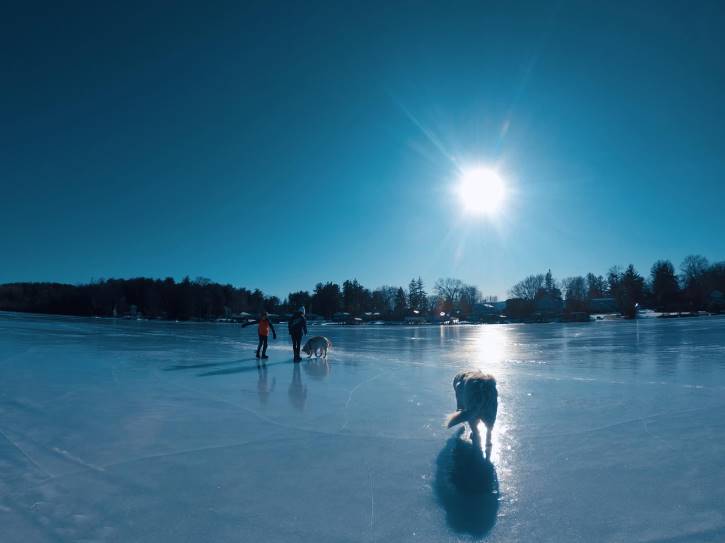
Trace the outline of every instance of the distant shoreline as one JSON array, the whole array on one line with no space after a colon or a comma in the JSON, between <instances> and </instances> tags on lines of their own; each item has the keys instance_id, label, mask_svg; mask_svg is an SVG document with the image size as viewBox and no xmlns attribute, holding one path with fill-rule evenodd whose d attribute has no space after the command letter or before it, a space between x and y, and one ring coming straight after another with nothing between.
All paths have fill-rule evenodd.
<instances>
[{"instance_id":1,"label":"distant shoreline","mask_svg":"<svg viewBox=\"0 0 725 543\"><path fill-rule=\"evenodd\" d=\"M503 322L478 322L462 321L454 323L443 323L427 322L413 323L401 321L381 321L363 322L354 324L322 320L307 321L309 327L336 326L349 328L366 327L445 327L520 324L585 324L597 322L626 322L672 320L714 317L725 317L723 314L703 312L696 313L666 314L652 315L629 318L615 314L595 314L588 320L578 321L556 320L522 320L510 319ZM134 318L126 316L121 317L77 315L0 310L0 316L9 316L13 315L42 317L129 322L147 322L185 324L241 325L244 321L239 321L212 319L200 319L178 320L158 318ZM274 320L275 324L285 324L287 319Z\"/></svg>"}]
</instances>

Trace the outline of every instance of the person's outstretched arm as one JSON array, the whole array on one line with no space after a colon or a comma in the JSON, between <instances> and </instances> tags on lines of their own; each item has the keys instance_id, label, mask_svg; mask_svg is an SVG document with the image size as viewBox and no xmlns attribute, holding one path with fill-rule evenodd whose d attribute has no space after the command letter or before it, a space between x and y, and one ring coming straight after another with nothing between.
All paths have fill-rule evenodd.
<instances>
[{"instance_id":1,"label":"person's outstretched arm","mask_svg":"<svg viewBox=\"0 0 725 543\"><path fill-rule=\"evenodd\" d=\"M256 324L260 323L258 319L255 320L245 322L247 323L242 324L242 328L246 327L250 325Z\"/></svg>"},{"instance_id":2,"label":"person's outstretched arm","mask_svg":"<svg viewBox=\"0 0 725 543\"><path fill-rule=\"evenodd\" d=\"M276 339L276 332L273 325L271 320L269 320L270 329L271 329L273 335L273 339Z\"/></svg>"}]
</instances>

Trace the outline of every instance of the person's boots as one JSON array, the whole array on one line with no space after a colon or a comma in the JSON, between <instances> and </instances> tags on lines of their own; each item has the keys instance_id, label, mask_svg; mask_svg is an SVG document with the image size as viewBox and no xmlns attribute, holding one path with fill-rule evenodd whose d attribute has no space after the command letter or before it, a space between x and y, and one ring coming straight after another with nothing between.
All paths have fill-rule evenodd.
<instances>
[{"instance_id":1,"label":"person's boots","mask_svg":"<svg viewBox=\"0 0 725 543\"><path fill-rule=\"evenodd\" d=\"M258 360L260 358L260 354L258 349L256 352L256 355L255 355Z\"/></svg>"}]
</instances>

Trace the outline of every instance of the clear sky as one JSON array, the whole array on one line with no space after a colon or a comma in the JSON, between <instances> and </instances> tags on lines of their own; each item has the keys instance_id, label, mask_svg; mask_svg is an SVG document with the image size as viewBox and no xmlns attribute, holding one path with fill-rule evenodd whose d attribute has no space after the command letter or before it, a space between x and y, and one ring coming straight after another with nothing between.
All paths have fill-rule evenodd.
<instances>
[{"instance_id":1,"label":"clear sky","mask_svg":"<svg viewBox=\"0 0 725 543\"><path fill-rule=\"evenodd\" d=\"M656 258L671 258L677 267L685 255L698 252L713 260L725 260L725 36L723 3L607 2L382 2L315 3L181 2L16 3L3 9L0 29L0 282L46 280L77 283L103 277L206 277L284 297L291 290L310 289L319 281L356 278L368 287L404 284L419 274L429 288L437 277L452 276L477 285L486 294L503 295L521 277L550 268L557 278L632 263L645 274ZM453 190L461 171L475 164L495 168L507 184L507 199L495 218L465 216Z\"/></svg>"}]
</instances>

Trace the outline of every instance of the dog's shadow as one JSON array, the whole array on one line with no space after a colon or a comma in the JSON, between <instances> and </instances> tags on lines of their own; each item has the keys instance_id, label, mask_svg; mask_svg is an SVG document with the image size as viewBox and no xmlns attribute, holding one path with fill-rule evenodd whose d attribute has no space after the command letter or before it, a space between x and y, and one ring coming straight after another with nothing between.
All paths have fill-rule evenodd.
<instances>
[{"instance_id":1,"label":"dog's shadow","mask_svg":"<svg viewBox=\"0 0 725 543\"><path fill-rule=\"evenodd\" d=\"M316 380L323 380L328 377L331 371L330 365L326 359L320 358L312 358L305 361L303 367L307 375Z\"/></svg>"},{"instance_id":2,"label":"dog's shadow","mask_svg":"<svg viewBox=\"0 0 725 543\"><path fill-rule=\"evenodd\" d=\"M467 534L479 538L485 536L495 525L499 504L499 487L495 467L481 449L480 444L461 439L464 429L460 429L446 444L438 456L436 474L433 487L437 499L445 510L448 524L453 531Z\"/></svg>"}]
</instances>

